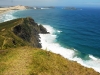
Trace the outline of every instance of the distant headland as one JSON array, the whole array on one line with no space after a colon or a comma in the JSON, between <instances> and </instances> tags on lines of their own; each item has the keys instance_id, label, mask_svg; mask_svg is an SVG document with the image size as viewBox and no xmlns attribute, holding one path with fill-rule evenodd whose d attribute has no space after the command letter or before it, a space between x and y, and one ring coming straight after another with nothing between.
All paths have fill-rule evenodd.
<instances>
[{"instance_id":1,"label":"distant headland","mask_svg":"<svg viewBox=\"0 0 100 75\"><path fill-rule=\"evenodd\" d=\"M92 68L88 68L84 67L77 63L73 61L68 60L62 57L61 55L52 53L49 51L40 49L41 47L40 38L39 34L50 34L46 30L42 25L38 25L32 18L28 17L24 18L22 18L11 20L6 22L0 23L0 75L100 75L99 73L94 71Z\"/></svg>"},{"instance_id":2,"label":"distant headland","mask_svg":"<svg viewBox=\"0 0 100 75\"><path fill-rule=\"evenodd\" d=\"M20 5L16 5L18 6L14 6L4 7L0 7L0 14L11 10L20 10L33 9L54 9L56 8L52 6L46 7L33 7Z\"/></svg>"},{"instance_id":3,"label":"distant headland","mask_svg":"<svg viewBox=\"0 0 100 75\"><path fill-rule=\"evenodd\" d=\"M81 65L74 61L71 61L65 58L58 54L53 53L49 51L48 50L47 48L43 50L41 49L42 45L40 41L41 41L39 33L40 34L46 35L50 34L46 29L46 28L41 25L38 25L31 17L27 17L25 18L20 18L4 22L0 23L0 75L100 75L100 73L99 72L95 72L95 70L91 68L87 68ZM18 5L19 6L1 7L0 8L0 14L6 12L12 10L19 10L34 9L34 7L33 7ZM44 7L41 9L48 9L46 8L54 9L54 7ZM73 10L77 8L64 8L68 10ZM54 49L57 50L59 48L55 49L57 48ZM36 9L38 9L37 7Z\"/></svg>"},{"instance_id":4,"label":"distant headland","mask_svg":"<svg viewBox=\"0 0 100 75\"><path fill-rule=\"evenodd\" d=\"M0 13L3 13L7 11L14 10L22 10L31 9L31 7L27 6L18 5L16 6L4 7L0 7Z\"/></svg>"},{"instance_id":5,"label":"distant headland","mask_svg":"<svg viewBox=\"0 0 100 75\"><path fill-rule=\"evenodd\" d=\"M71 10L77 10L77 8L73 7L65 7L62 9Z\"/></svg>"}]
</instances>

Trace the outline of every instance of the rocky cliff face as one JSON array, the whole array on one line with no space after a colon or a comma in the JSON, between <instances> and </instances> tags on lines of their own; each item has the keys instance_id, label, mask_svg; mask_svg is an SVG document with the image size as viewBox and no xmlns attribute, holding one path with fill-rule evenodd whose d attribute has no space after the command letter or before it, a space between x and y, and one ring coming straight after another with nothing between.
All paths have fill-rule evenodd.
<instances>
[{"instance_id":1,"label":"rocky cliff face","mask_svg":"<svg viewBox=\"0 0 100 75\"><path fill-rule=\"evenodd\" d=\"M1 29L0 34L0 42L1 40L0 45L0 49L5 49L11 47L9 48L15 47L28 45L32 46L36 48L41 48L41 44L38 42L40 42L39 37L40 39L39 35L40 33L44 34L48 34L50 32L46 32L48 31L41 25L39 25L36 23L35 22L32 18L28 17L27 18L23 18L17 19L2 23L0 23L0 31Z\"/></svg>"},{"instance_id":2,"label":"rocky cliff face","mask_svg":"<svg viewBox=\"0 0 100 75\"><path fill-rule=\"evenodd\" d=\"M13 32L18 36L24 40L30 43L31 46L41 48L41 44L38 42L40 42L39 37L40 39L39 34L39 33L46 34L50 32L46 32L48 31L41 25L38 25L37 22L36 24L32 18L28 17L29 18L25 18L21 21L23 22L17 25L13 28Z\"/></svg>"}]
</instances>

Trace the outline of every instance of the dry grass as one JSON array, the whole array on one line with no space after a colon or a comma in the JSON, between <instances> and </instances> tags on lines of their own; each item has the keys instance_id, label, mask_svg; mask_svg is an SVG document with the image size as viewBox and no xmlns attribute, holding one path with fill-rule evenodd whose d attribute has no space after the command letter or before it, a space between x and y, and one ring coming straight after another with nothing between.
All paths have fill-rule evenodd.
<instances>
[{"instance_id":1,"label":"dry grass","mask_svg":"<svg viewBox=\"0 0 100 75\"><path fill-rule=\"evenodd\" d=\"M33 48L25 46L26 47L12 48L14 49L2 50L0 53L0 75L100 75L100 74L96 72L92 69L86 68L80 65L75 62L70 61L64 58L59 55L49 52L48 52L44 50Z\"/></svg>"},{"instance_id":2,"label":"dry grass","mask_svg":"<svg viewBox=\"0 0 100 75\"><path fill-rule=\"evenodd\" d=\"M9 69L5 70L3 74L4 75L29 75L29 69L26 67L28 67L30 63L32 58L31 59L32 55L32 53L33 52L29 51L30 50L25 47L25 49L23 48L21 49L20 47L20 51L18 48L17 52L17 56L13 59L11 59L11 60L7 62L7 64L9 67Z\"/></svg>"}]
</instances>

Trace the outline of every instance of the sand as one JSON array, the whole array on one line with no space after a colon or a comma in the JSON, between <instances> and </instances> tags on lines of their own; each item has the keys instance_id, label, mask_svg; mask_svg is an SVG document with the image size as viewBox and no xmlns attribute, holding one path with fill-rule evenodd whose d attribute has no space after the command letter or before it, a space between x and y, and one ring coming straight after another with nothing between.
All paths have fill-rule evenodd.
<instances>
[{"instance_id":1,"label":"sand","mask_svg":"<svg viewBox=\"0 0 100 75\"><path fill-rule=\"evenodd\" d=\"M10 7L0 8L0 14L2 14L11 10L24 10L28 8L25 6L17 5L19 6L14 6Z\"/></svg>"}]
</instances>

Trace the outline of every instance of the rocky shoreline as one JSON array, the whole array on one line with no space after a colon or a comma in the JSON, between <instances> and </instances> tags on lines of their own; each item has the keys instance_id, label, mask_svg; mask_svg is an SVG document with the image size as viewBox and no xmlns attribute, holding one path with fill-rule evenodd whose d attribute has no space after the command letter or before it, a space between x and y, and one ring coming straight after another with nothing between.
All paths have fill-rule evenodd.
<instances>
[{"instance_id":1,"label":"rocky shoreline","mask_svg":"<svg viewBox=\"0 0 100 75\"><path fill-rule=\"evenodd\" d=\"M92 69L90 68L86 68L77 63L73 61L70 61L64 58L58 54L55 54L45 50L40 50L41 46L39 38L40 38L39 34L49 34L49 32L47 32L46 27L45 29L42 25L38 25L31 17L25 17L27 18L22 18L11 20L6 22L0 23L0 61L1 59L0 64L4 66L0 66L0 75L7 75L5 74L14 75L19 75L21 73L25 75L25 74L30 75L36 74L37 75L39 74L44 75L49 75L47 74L54 75L87 75L100 75L100 73L96 72ZM9 61L13 64L8 64L9 62ZM25 68L26 71L22 70ZM29 67L30 69L32 71L29 71ZM10 67L5 67L8 66ZM23 65L24 63L24 67ZM17 74L16 72L17 70ZM16 61L18 62L15 62ZM3 69L5 70L2 70Z\"/></svg>"},{"instance_id":2,"label":"rocky shoreline","mask_svg":"<svg viewBox=\"0 0 100 75\"><path fill-rule=\"evenodd\" d=\"M49 32L47 32L47 30L41 25L39 25L36 23L35 22L32 18L28 17L26 18L22 18L16 19L9 21L1 23L0 24L1 28L0 26L0 32L1 30L0 35L0 41L1 41L0 45L0 49L4 49L16 47L20 46L24 46L28 45L33 47L36 48L40 48L42 47L40 43L40 38L39 34L49 34Z\"/></svg>"},{"instance_id":3,"label":"rocky shoreline","mask_svg":"<svg viewBox=\"0 0 100 75\"><path fill-rule=\"evenodd\" d=\"M47 34L50 32L46 32L48 31L41 25L37 25L39 24L35 23L33 19L29 17L28 17L24 19L23 18L23 22L14 27L13 32L18 36L24 40L30 43L31 45L31 46L35 47L40 48L42 47L40 43L38 42L40 42L39 38L40 38L39 34L41 33L42 34Z\"/></svg>"}]
</instances>

